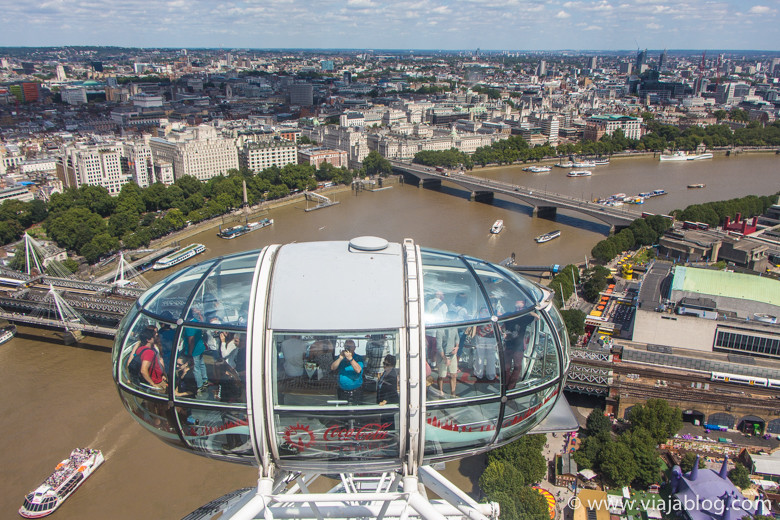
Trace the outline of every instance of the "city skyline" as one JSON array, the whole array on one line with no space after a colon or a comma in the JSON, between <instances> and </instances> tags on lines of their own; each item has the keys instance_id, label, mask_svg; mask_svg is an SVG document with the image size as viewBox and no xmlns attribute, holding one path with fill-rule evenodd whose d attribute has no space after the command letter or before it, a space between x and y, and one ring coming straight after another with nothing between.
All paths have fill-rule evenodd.
<instances>
[{"instance_id":1,"label":"city skyline","mask_svg":"<svg viewBox=\"0 0 780 520\"><path fill-rule=\"evenodd\" d=\"M497 0L487 4L477 0L413 0L394 2L383 0L319 1L314 9L300 0L285 0L225 2L217 5L201 0L173 0L153 6L138 0L119 2L103 0L57 0L35 4L6 4L0 14L0 46L106 45L136 47L394 49L415 49L574 50L691 49L776 50L780 47L779 0L761 0L757 2L692 0L675 3L668 0L548 0L540 2L517 0Z\"/></svg>"}]
</instances>

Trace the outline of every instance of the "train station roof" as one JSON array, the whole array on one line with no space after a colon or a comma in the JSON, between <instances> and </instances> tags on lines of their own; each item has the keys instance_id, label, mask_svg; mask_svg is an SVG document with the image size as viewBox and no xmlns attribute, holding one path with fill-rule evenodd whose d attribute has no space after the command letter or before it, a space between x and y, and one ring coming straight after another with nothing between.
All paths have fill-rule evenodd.
<instances>
[{"instance_id":1,"label":"train station roof","mask_svg":"<svg viewBox=\"0 0 780 520\"><path fill-rule=\"evenodd\" d=\"M679 266L675 268L672 286L672 291L676 291L759 302L780 307L780 281L765 277L747 274L716 270Z\"/></svg>"}]
</instances>

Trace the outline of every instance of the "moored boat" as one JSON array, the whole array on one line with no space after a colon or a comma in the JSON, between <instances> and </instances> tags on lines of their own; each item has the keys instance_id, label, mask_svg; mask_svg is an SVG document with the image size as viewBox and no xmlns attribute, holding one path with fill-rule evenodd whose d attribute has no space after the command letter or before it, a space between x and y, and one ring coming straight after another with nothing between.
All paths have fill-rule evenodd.
<instances>
[{"instance_id":1,"label":"moored boat","mask_svg":"<svg viewBox=\"0 0 780 520\"><path fill-rule=\"evenodd\" d=\"M201 244L195 243L187 246L158 260L153 266L153 270L163 270L178 264L205 251L205 246Z\"/></svg>"},{"instance_id":2,"label":"moored boat","mask_svg":"<svg viewBox=\"0 0 780 520\"><path fill-rule=\"evenodd\" d=\"M560 162L555 164L555 166L563 168L570 168L574 166L574 164L572 161L568 161L566 162Z\"/></svg>"},{"instance_id":3,"label":"moored boat","mask_svg":"<svg viewBox=\"0 0 780 520\"><path fill-rule=\"evenodd\" d=\"M588 170L573 170L567 173L568 178L569 177L580 177L591 176L592 172Z\"/></svg>"},{"instance_id":4,"label":"moored boat","mask_svg":"<svg viewBox=\"0 0 780 520\"><path fill-rule=\"evenodd\" d=\"M273 219L265 218L256 222L251 222L244 225L240 225L220 230L218 234L219 237L227 239L233 239L258 229L269 226L274 223Z\"/></svg>"},{"instance_id":5,"label":"moored boat","mask_svg":"<svg viewBox=\"0 0 780 520\"><path fill-rule=\"evenodd\" d=\"M500 220L496 220L491 228L490 232L493 234L497 234L501 232L502 231L504 226L503 221L504 220L498 219Z\"/></svg>"},{"instance_id":6,"label":"moored boat","mask_svg":"<svg viewBox=\"0 0 780 520\"><path fill-rule=\"evenodd\" d=\"M25 496L24 502L18 513L25 518L40 518L52 514L105 460L100 450L76 448L72 451L69 458L64 460L57 465L53 473L37 488Z\"/></svg>"},{"instance_id":7,"label":"moored boat","mask_svg":"<svg viewBox=\"0 0 780 520\"><path fill-rule=\"evenodd\" d=\"M560 229L537 236L534 240L538 243L544 243L559 237L561 233Z\"/></svg>"},{"instance_id":8,"label":"moored boat","mask_svg":"<svg viewBox=\"0 0 780 520\"><path fill-rule=\"evenodd\" d=\"M704 188L706 185L703 183L698 183L694 184L690 184L686 187L690 189Z\"/></svg>"},{"instance_id":9,"label":"moored boat","mask_svg":"<svg viewBox=\"0 0 780 520\"><path fill-rule=\"evenodd\" d=\"M607 165L610 163L610 159L608 158L598 158L593 161L595 165Z\"/></svg>"},{"instance_id":10,"label":"moored boat","mask_svg":"<svg viewBox=\"0 0 780 520\"><path fill-rule=\"evenodd\" d=\"M678 151L671 154L664 154L660 155L659 160L667 162L684 161L690 161L706 159L713 159L713 153L689 154L683 151Z\"/></svg>"},{"instance_id":11,"label":"moored boat","mask_svg":"<svg viewBox=\"0 0 780 520\"><path fill-rule=\"evenodd\" d=\"M581 160L577 161L573 161L573 167L578 168L580 168L595 167L596 165L595 161L587 160Z\"/></svg>"},{"instance_id":12,"label":"moored boat","mask_svg":"<svg viewBox=\"0 0 780 520\"><path fill-rule=\"evenodd\" d=\"M12 324L8 324L0 329L0 345L6 343L15 337L17 331L16 326Z\"/></svg>"}]
</instances>

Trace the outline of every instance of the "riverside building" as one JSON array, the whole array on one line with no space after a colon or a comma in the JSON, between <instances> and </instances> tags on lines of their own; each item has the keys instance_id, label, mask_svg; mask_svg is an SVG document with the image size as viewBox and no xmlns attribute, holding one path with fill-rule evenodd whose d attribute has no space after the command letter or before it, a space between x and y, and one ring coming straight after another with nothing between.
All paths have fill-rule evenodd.
<instances>
[{"instance_id":1,"label":"riverside building","mask_svg":"<svg viewBox=\"0 0 780 520\"><path fill-rule=\"evenodd\" d=\"M150 138L149 143L155 161L172 163L175 180L187 175L193 176L204 182L213 177L226 174L229 169L239 169L238 152L233 140L224 138L218 136L216 129L207 125L201 125L194 128L171 132L166 138L154 137Z\"/></svg>"}]
</instances>

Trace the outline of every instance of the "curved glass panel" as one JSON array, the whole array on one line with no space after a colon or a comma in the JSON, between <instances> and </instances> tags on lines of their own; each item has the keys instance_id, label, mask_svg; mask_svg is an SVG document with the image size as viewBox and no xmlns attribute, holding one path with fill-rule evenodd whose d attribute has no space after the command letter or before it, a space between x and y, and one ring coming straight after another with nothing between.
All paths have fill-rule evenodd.
<instances>
[{"instance_id":1,"label":"curved glass panel","mask_svg":"<svg viewBox=\"0 0 780 520\"><path fill-rule=\"evenodd\" d=\"M492 320L465 327L444 327L433 329L426 329L426 362L427 388L426 401L433 402L444 399L471 399L488 395L496 396L500 394L502 376L499 363L498 348L494 324Z\"/></svg>"},{"instance_id":2,"label":"curved glass panel","mask_svg":"<svg viewBox=\"0 0 780 520\"><path fill-rule=\"evenodd\" d=\"M145 310L155 315L167 320L174 321L185 317L186 310L185 307L195 287L198 283L205 272L214 264L213 260L194 266L169 282L147 303L144 306Z\"/></svg>"},{"instance_id":3,"label":"curved glass panel","mask_svg":"<svg viewBox=\"0 0 780 520\"><path fill-rule=\"evenodd\" d=\"M139 313L136 319L124 337L124 342L119 360L119 379L121 383L142 392L166 396L167 386L166 366L161 353L161 345L157 322L144 314Z\"/></svg>"},{"instance_id":4,"label":"curved glass panel","mask_svg":"<svg viewBox=\"0 0 780 520\"><path fill-rule=\"evenodd\" d=\"M122 351L122 346L126 337L129 327L131 326L139 312L138 307L133 305L128 312L120 322L117 331L112 349L112 362L113 366L117 366L117 361L119 356Z\"/></svg>"},{"instance_id":5,"label":"curved glass panel","mask_svg":"<svg viewBox=\"0 0 780 520\"><path fill-rule=\"evenodd\" d=\"M234 404L246 403L246 370L245 366L246 354L246 333L215 328L220 325L201 325L193 321L193 325L183 326L176 353L176 364L174 376L174 396L177 401L193 400Z\"/></svg>"},{"instance_id":6,"label":"curved glass panel","mask_svg":"<svg viewBox=\"0 0 780 520\"><path fill-rule=\"evenodd\" d=\"M397 332L352 332L316 334L275 333L273 337L273 358L276 362L272 366L275 404L287 407L326 408L347 408L358 406L381 406L397 409L399 400L398 390L400 369Z\"/></svg>"},{"instance_id":7,"label":"curved glass panel","mask_svg":"<svg viewBox=\"0 0 780 520\"><path fill-rule=\"evenodd\" d=\"M544 298L544 291L539 286L515 272L502 266L493 264L493 267L505 274L506 277L512 280L520 286L528 296L532 302L536 303L541 302Z\"/></svg>"},{"instance_id":8,"label":"curved glass panel","mask_svg":"<svg viewBox=\"0 0 780 520\"><path fill-rule=\"evenodd\" d=\"M396 426L398 422L398 408L369 412L351 412L347 416L321 412L308 413L297 411L278 412L275 416L276 427L275 436L281 459L356 460L366 460L399 457L399 441Z\"/></svg>"},{"instance_id":9,"label":"curved glass panel","mask_svg":"<svg viewBox=\"0 0 780 520\"><path fill-rule=\"evenodd\" d=\"M479 261L472 259L468 259L468 261L480 279L490 301L490 311L497 316L502 316L519 311L532 306L529 296L501 273L495 271L490 265L485 262Z\"/></svg>"},{"instance_id":10,"label":"curved glass panel","mask_svg":"<svg viewBox=\"0 0 780 520\"><path fill-rule=\"evenodd\" d=\"M535 426L546 416L548 411L555 404L555 397L559 391L559 385L553 385L537 392L516 397L507 401L501 428L499 432L498 441L506 440L526 432Z\"/></svg>"},{"instance_id":11,"label":"curved glass panel","mask_svg":"<svg viewBox=\"0 0 780 520\"><path fill-rule=\"evenodd\" d=\"M192 303L194 309L200 309L207 323L216 323L245 328L249 305L250 288L259 251L248 254L224 259L217 264L200 286Z\"/></svg>"},{"instance_id":12,"label":"curved glass panel","mask_svg":"<svg viewBox=\"0 0 780 520\"><path fill-rule=\"evenodd\" d=\"M192 266L188 267L185 267L170 274L143 293L137 300L139 305L146 306L151 298L155 296L160 289L170 283L176 278L180 276L185 276L188 271L197 266Z\"/></svg>"},{"instance_id":13,"label":"curved glass panel","mask_svg":"<svg viewBox=\"0 0 780 520\"><path fill-rule=\"evenodd\" d=\"M550 305L547 313L553 323L554 327L556 328L561 345L561 351L563 355L564 363L564 371L568 371L570 360L570 354L569 350L570 346L568 332L560 312L554 305Z\"/></svg>"},{"instance_id":14,"label":"curved glass panel","mask_svg":"<svg viewBox=\"0 0 780 520\"><path fill-rule=\"evenodd\" d=\"M507 367L512 367L507 380L508 392L523 391L552 381L560 376L558 353L558 348L555 335L545 319L540 318L536 311L520 317L501 322L501 327L507 335L512 335L510 343L510 352L505 352ZM518 343L522 336L522 344Z\"/></svg>"},{"instance_id":15,"label":"curved glass panel","mask_svg":"<svg viewBox=\"0 0 780 520\"><path fill-rule=\"evenodd\" d=\"M495 434L500 402L485 402L487 403L465 404L460 406L454 405L444 408L428 409L427 413L425 431L425 456L431 456L441 455L458 449L467 450L479 448L488 445Z\"/></svg>"},{"instance_id":16,"label":"curved glass panel","mask_svg":"<svg viewBox=\"0 0 780 520\"><path fill-rule=\"evenodd\" d=\"M423 250L421 256L423 271L425 294L425 312L424 319L426 326L448 323L456 323L465 322L476 318L478 309L486 306L480 290L473 276L463 261L458 257L451 254L441 253Z\"/></svg>"},{"instance_id":17,"label":"curved glass panel","mask_svg":"<svg viewBox=\"0 0 780 520\"><path fill-rule=\"evenodd\" d=\"M207 410L177 406L176 411L178 420L181 424L183 436L189 446L195 450L203 452L215 458L240 459L247 459L248 464L255 460L250 438L247 414L241 411L233 410Z\"/></svg>"},{"instance_id":18,"label":"curved glass panel","mask_svg":"<svg viewBox=\"0 0 780 520\"><path fill-rule=\"evenodd\" d=\"M120 395L123 403L135 420L145 428L160 437L166 442L182 448L182 444L169 415L167 401L164 401L152 398L145 398L136 396L125 391L120 390Z\"/></svg>"}]
</instances>

